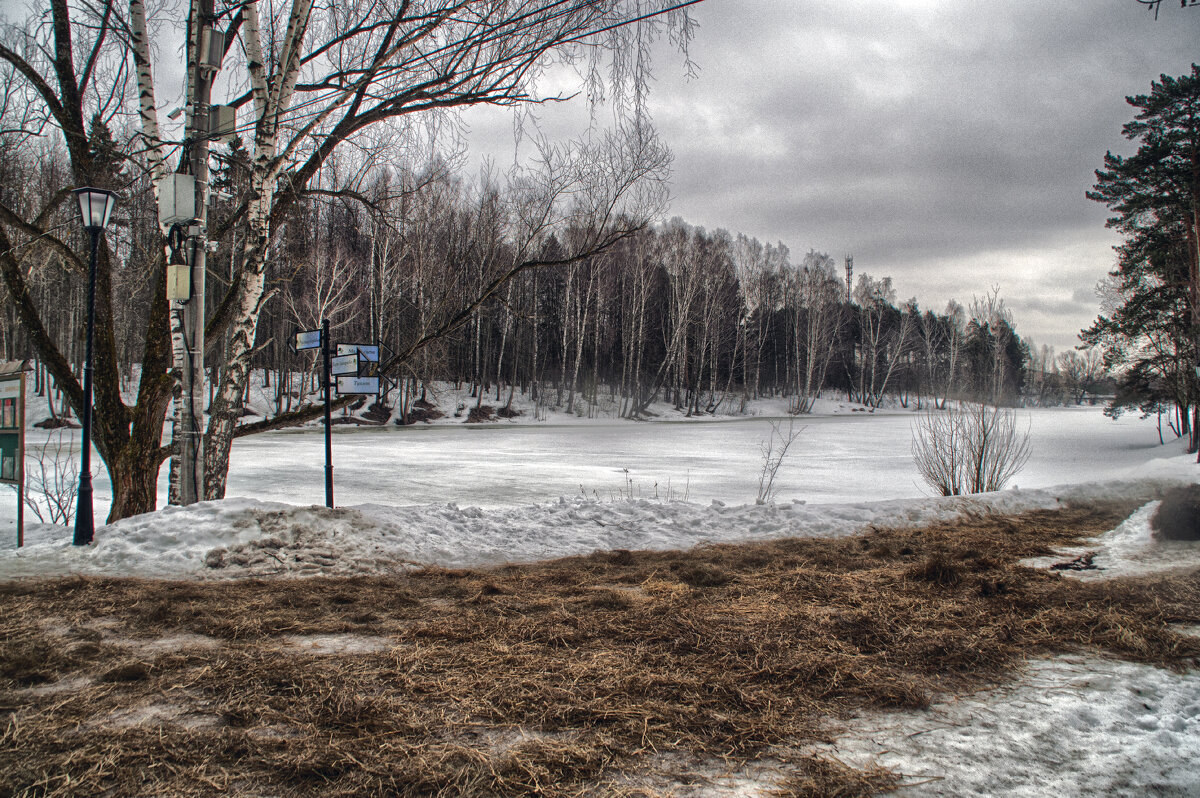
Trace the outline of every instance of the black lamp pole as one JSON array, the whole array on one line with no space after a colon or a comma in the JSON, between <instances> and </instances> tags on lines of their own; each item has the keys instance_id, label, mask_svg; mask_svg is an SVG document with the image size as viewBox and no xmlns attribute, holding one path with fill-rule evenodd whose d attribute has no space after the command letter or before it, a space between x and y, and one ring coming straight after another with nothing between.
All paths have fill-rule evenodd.
<instances>
[{"instance_id":1,"label":"black lamp pole","mask_svg":"<svg viewBox=\"0 0 1200 798\"><path fill-rule=\"evenodd\" d=\"M91 238L89 267L86 344L84 370L84 399L82 411L81 447L82 451L80 480L75 521L73 544L78 546L91 544L94 535L93 494L90 460L93 383L93 347L95 320L95 298L96 264L99 239L107 224L116 198L112 192L93 188L81 188L74 190L80 206L83 223Z\"/></svg>"}]
</instances>

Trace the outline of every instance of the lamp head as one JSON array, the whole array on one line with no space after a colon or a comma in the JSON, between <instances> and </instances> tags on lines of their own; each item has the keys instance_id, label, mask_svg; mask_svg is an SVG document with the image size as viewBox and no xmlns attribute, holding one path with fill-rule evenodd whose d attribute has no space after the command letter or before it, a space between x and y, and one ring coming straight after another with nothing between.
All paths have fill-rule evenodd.
<instances>
[{"instance_id":1,"label":"lamp head","mask_svg":"<svg viewBox=\"0 0 1200 798\"><path fill-rule=\"evenodd\" d=\"M107 190L91 187L84 187L73 190L79 204L82 222L85 228L104 230L108 225L111 213L116 204L116 193Z\"/></svg>"}]
</instances>

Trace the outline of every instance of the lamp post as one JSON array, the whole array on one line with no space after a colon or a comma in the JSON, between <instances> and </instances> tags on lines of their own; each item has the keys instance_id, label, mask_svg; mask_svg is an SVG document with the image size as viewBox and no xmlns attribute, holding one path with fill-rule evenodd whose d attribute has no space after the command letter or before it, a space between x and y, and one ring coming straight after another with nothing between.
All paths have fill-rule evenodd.
<instances>
[{"instance_id":1,"label":"lamp post","mask_svg":"<svg viewBox=\"0 0 1200 798\"><path fill-rule=\"evenodd\" d=\"M73 544L78 546L91 544L94 532L92 477L90 467L91 431L93 385L92 371L95 310L96 261L99 238L107 226L116 198L115 193L97 188L85 187L74 190L78 201L83 225L90 235L91 243L89 266L86 345L84 371L84 396L82 412L82 456Z\"/></svg>"}]
</instances>

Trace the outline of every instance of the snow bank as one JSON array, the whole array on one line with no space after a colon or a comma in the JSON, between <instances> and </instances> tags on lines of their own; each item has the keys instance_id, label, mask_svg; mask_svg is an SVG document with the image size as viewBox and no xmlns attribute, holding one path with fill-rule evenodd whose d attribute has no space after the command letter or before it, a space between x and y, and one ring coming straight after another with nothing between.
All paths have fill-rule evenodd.
<instances>
[{"instance_id":1,"label":"snow bank","mask_svg":"<svg viewBox=\"0 0 1200 798\"><path fill-rule=\"evenodd\" d=\"M73 547L69 528L40 525L30 527L25 548L0 550L0 579L74 573L163 577L238 577L248 573L304 575L389 572L419 564L464 567L545 559L615 549L687 549L701 544L795 537L834 537L854 534L867 528L923 525L979 513L1015 513L1101 499L1148 499L1174 482L1158 479L1063 486L1048 490L1013 490L981 495L813 505L797 502L732 506L646 500L590 501L580 497L514 508L484 509L447 504L397 506L366 504L332 510L239 498L168 508L98 528L93 546ZM1132 520L1110 534L1113 563L1149 563L1159 554L1142 521ZM1198 544L1177 543L1180 552L1191 552Z\"/></svg>"}]
</instances>

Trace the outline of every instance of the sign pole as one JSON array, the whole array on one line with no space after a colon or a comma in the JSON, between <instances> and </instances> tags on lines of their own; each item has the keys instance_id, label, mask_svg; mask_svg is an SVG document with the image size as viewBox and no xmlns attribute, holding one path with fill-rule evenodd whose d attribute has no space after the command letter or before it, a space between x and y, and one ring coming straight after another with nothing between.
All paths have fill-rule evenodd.
<instances>
[{"instance_id":1,"label":"sign pole","mask_svg":"<svg viewBox=\"0 0 1200 798\"><path fill-rule=\"evenodd\" d=\"M24 464L25 454L24 438L25 420L25 401L26 375L22 369L19 382L19 398L17 409L18 427L19 431L18 440L17 472L18 488L17 524L18 535L17 542L18 549L24 546L24 514L25 492L25 468Z\"/></svg>"},{"instance_id":2,"label":"sign pole","mask_svg":"<svg viewBox=\"0 0 1200 798\"><path fill-rule=\"evenodd\" d=\"M322 322L322 336L323 372L325 389L324 406L325 430L325 483L326 505L329 509L334 507L333 488L333 475L331 429L331 395L333 388L331 378L330 359L329 320L325 318Z\"/></svg>"}]
</instances>

